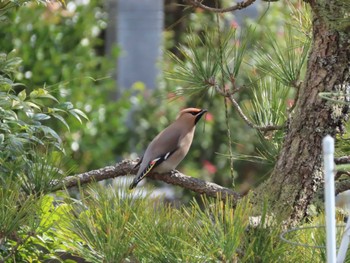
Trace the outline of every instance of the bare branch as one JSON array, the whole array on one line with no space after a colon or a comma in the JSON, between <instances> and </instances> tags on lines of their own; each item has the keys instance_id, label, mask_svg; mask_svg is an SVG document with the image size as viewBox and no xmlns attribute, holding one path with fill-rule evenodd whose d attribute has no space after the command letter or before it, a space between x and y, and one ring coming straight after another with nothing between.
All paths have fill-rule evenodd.
<instances>
[{"instance_id":1,"label":"bare branch","mask_svg":"<svg viewBox=\"0 0 350 263\"><path fill-rule=\"evenodd\" d=\"M249 6L255 2L257 0L247 0L240 2L239 2L232 6L227 8L215 8L207 6L203 4L202 5L202 0L187 0L189 4L190 4L195 7L199 7L200 8L211 12L220 13L231 12L236 10L240 10L245 8Z\"/></svg>"},{"instance_id":2,"label":"bare branch","mask_svg":"<svg viewBox=\"0 0 350 263\"><path fill-rule=\"evenodd\" d=\"M124 176L130 174L135 174L136 171L132 169L138 162L130 160L125 160L118 163L114 166L108 166L95 170L71 176L66 177L62 182L53 187L53 191L60 190L66 188L70 188L89 183L94 182L101 181L107 179L115 178L120 176Z\"/></svg>"},{"instance_id":3,"label":"bare branch","mask_svg":"<svg viewBox=\"0 0 350 263\"><path fill-rule=\"evenodd\" d=\"M211 197L217 197L219 193L220 198L224 199L229 196L232 196L236 201L241 198L241 195L228 188L223 187L214 183L208 182L201 179L196 178L185 175L177 171L172 171L171 173L163 174L158 174L156 173L149 176L149 178L163 181L169 184L177 185L190 190L196 192L200 194L204 194Z\"/></svg>"},{"instance_id":4,"label":"bare branch","mask_svg":"<svg viewBox=\"0 0 350 263\"><path fill-rule=\"evenodd\" d=\"M263 132L277 130L281 130L285 127L282 125L275 125L259 126L255 124L251 121L249 119L244 113L243 111L236 100L234 98L232 93L222 91L218 86L215 86L217 92L223 96L229 98L233 106L237 111L237 112L240 116L246 123L246 124L252 128L256 129Z\"/></svg>"},{"instance_id":5,"label":"bare branch","mask_svg":"<svg viewBox=\"0 0 350 263\"><path fill-rule=\"evenodd\" d=\"M191 177L174 170L173 172L160 174L154 173L147 175L147 178L164 181L169 184L177 185L183 188L188 189L197 193L206 195L212 197L220 196L220 198L224 199L229 196L233 197L236 202L242 196L232 190L213 183L196 178ZM132 174L136 174L137 170L133 168L137 162L132 160L125 160L113 166L109 166L94 170L88 172L66 177L63 182L58 184L54 187L54 191L60 190L66 188L71 188L80 185L104 180Z\"/></svg>"},{"instance_id":6,"label":"bare branch","mask_svg":"<svg viewBox=\"0 0 350 263\"><path fill-rule=\"evenodd\" d=\"M337 195L342 192L349 190L350 190L350 179L345 179L347 180L336 181L335 184L335 195ZM324 185L320 186L322 187L319 187L317 191L316 190L315 199L316 201L321 200L323 203L324 201Z\"/></svg>"},{"instance_id":7,"label":"bare branch","mask_svg":"<svg viewBox=\"0 0 350 263\"><path fill-rule=\"evenodd\" d=\"M350 156L344 156L340 157L334 158L335 164L339 165L340 164L350 164Z\"/></svg>"},{"instance_id":8,"label":"bare branch","mask_svg":"<svg viewBox=\"0 0 350 263\"><path fill-rule=\"evenodd\" d=\"M335 185L335 193L336 195L340 193L350 189L350 180L341 180L343 181L336 182Z\"/></svg>"},{"instance_id":9,"label":"bare branch","mask_svg":"<svg viewBox=\"0 0 350 263\"><path fill-rule=\"evenodd\" d=\"M348 171L338 170L340 171L336 171L335 178L335 180L339 179L341 176L345 175L349 177L350 177L350 172Z\"/></svg>"}]
</instances>

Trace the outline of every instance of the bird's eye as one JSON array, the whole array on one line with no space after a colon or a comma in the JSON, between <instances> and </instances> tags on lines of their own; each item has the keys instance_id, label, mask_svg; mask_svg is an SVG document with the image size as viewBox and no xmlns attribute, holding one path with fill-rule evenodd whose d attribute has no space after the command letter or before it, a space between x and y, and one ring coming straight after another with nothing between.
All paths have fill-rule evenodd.
<instances>
[{"instance_id":1,"label":"bird's eye","mask_svg":"<svg viewBox=\"0 0 350 263\"><path fill-rule=\"evenodd\" d=\"M191 112L190 113L195 116L196 114L197 116L198 112L193 112L195 111Z\"/></svg>"}]
</instances>

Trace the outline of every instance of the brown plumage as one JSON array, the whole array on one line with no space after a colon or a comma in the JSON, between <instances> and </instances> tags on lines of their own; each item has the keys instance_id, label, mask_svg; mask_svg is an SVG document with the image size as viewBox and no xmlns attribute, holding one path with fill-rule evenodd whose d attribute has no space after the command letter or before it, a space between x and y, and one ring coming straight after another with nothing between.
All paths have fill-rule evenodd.
<instances>
[{"instance_id":1,"label":"brown plumage","mask_svg":"<svg viewBox=\"0 0 350 263\"><path fill-rule=\"evenodd\" d=\"M168 172L176 168L186 155L188 152L192 142L196 124L207 110L204 110L196 108L188 108L181 111L175 121L156 136L149 145L146 150L143 157L137 165L140 166L135 178L129 188L133 189L148 173L153 172L163 173Z\"/></svg>"}]
</instances>

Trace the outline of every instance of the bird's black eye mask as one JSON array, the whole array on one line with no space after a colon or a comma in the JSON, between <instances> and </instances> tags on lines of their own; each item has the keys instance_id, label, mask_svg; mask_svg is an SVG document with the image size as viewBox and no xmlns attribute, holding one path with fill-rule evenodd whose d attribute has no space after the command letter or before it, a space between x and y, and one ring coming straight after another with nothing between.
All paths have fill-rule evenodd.
<instances>
[{"instance_id":1,"label":"bird's black eye mask","mask_svg":"<svg viewBox=\"0 0 350 263\"><path fill-rule=\"evenodd\" d=\"M197 123L201 118L207 111L208 110L203 110L199 112L191 112L191 114L192 114L197 117L195 119L195 124L197 124Z\"/></svg>"}]
</instances>

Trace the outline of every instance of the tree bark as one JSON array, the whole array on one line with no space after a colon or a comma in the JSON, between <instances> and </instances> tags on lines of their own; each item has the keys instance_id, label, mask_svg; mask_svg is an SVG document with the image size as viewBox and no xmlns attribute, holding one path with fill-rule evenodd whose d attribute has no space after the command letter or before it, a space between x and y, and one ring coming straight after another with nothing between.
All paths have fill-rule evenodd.
<instances>
[{"instance_id":1,"label":"tree bark","mask_svg":"<svg viewBox=\"0 0 350 263\"><path fill-rule=\"evenodd\" d=\"M313 42L311 52L308 60L306 76L300 88L299 98L287 129L283 145L276 164L270 178L256 190L257 204L264 199L268 199L274 214L280 216L290 225L294 225L308 215L308 208L318 188L322 185L323 179L322 152L322 138L329 133L333 137L339 132L343 132L343 122L347 119L348 106L344 104L337 104L320 98L319 92L350 92L350 75L349 71L350 55L350 29L348 25L339 23L339 17L343 14L345 18L346 7L345 0L324 1L320 0L309 0L313 15Z\"/></svg>"}]
</instances>

